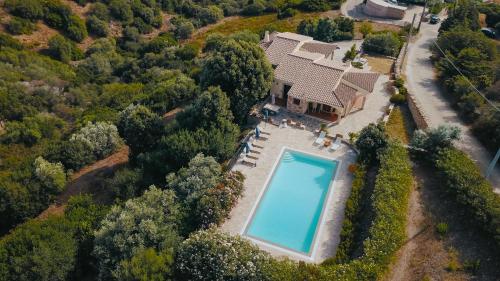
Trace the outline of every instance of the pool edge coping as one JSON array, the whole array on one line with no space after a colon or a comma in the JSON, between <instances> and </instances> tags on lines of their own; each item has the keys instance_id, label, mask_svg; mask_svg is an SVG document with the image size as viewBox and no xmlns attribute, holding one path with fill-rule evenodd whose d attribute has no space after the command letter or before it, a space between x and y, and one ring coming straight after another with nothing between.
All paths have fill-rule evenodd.
<instances>
[{"instance_id":1,"label":"pool edge coping","mask_svg":"<svg viewBox=\"0 0 500 281\"><path fill-rule=\"evenodd\" d=\"M259 244L277 251L303 259L311 262L315 262L315 257L319 245L318 241L324 226L326 217L325 211L332 203L333 197L332 199L333 190L339 169L341 168L342 161L335 158L304 151L304 150L292 148L287 146L283 146L271 169L272 172L270 172L256 200L253 205L248 217L247 218L243 227L239 233L242 237L246 238L259 245ZM312 248L308 253L304 253L285 246L279 245L273 242L258 238L247 234L248 228L263 197L267 191L270 181L273 177L283 155L286 150L296 151L297 152L308 155L326 160L337 162L337 166L333 174L329 184L325 202L324 202L318 222L319 226L317 224L312 243Z\"/></svg>"}]
</instances>

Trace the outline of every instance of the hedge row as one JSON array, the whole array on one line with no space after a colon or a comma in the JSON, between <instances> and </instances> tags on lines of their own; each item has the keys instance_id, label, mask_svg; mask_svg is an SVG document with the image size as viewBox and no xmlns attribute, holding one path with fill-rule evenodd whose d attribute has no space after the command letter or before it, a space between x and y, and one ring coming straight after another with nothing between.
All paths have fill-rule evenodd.
<instances>
[{"instance_id":1,"label":"hedge row","mask_svg":"<svg viewBox=\"0 0 500 281\"><path fill-rule=\"evenodd\" d=\"M406 149L397 143L392 143L380 154L380 166L376 180L373 195L373 203L374 219L372 225L369 230L369 236L364 242L364 254L359 258L349 263L323 267L323 276L325 280L375 280L384 274L395 253L403 244L406 238L405 227L409 196L413 181L410 160Z\"/></svg>"},{"instance_id":2,"label":"hedge row","mask_svg":"<svg viewBox=\"0 0 500 281\"><path fill-rule=\"evenodd\" d=\"M366 167L362 165L359 165L354 173L354 180L353 178L351 193L346 203L345 210L345 214L340 236L340 242L337 248L336 255L324 261L322 265L331 265L345 263L349 261L355 245L354 242L356 231L358 229L357 224L359 220L361 206L361 202L365 185Z\"/></svg>"},{"instance_id":3,"label":"hedge row","mask_svg":"<svg viewBox=\"0 0 500 281\"><path fill-rule=\"evenodd\" d=\"M490 234L500 250L500 196L494 193L490 182L485 179L473 161L464 153L454 148L449 148L441 151L438 155L435 164L439 174L441 182L440 186L444 191L452 196L457 203L461 205L471 219L481 228L486 232Z\"/></svg>"}]
</instances>

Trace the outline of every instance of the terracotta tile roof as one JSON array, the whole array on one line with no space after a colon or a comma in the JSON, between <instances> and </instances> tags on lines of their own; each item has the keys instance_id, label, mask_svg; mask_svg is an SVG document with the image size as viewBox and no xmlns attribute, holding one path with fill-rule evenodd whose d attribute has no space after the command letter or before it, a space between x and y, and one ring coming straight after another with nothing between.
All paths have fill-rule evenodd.
<instances>
[{"instance_id":1,"label":"terracotta tile roof","mask_svg":"<svg viewBox=\"0 0 500 281\"><path fill-rule=\"evenodd\" d=\"M265 50L267 56L271 64L275 65L279 65L287 54L292 53L300 43L300 41L293 40L284 38L277 36L272 42Z\"/></svg>"},{"instance_id":2,"label":"terracotta tile roof","mask_svg":"<svg viewBox=\"0 0 500 281\"><path fill-rule=\"evenodd\" d=\"M318 41L313 41L309 42L305 42L300 48L301 51L305 51L315 53L323 54L324 56L328 56L332 54L337 48L337 45L322 42Z\"/></svg>"},{"instance_id":3,"label":"terracotta tile roof","mask_svg":"<svg viewBox=\"0 0 500 281\"><path fill-rule=\"evenodd\" d=\"M348 103L356 98L358 90L345 84L341 82L340 83L334 91L334 93L336 96L340 101L344 107L348 105Z\"/></svg>"},{"instance_id":4,"label":"terracotta tile roof","mask_svg":"<svg viewBox=\"0 0 500 281\"><path fill-rule=\"evenodd\" d=\"M304 72L301 79L296 84L295 82L290 90L289 95L296 98L308 100L308 101L321 103L332 106L343 107L341 101L337 98L333 92L341 78L343 73L343 70L333 68L324 64L314 62L310 64L308 68Z\"/></svg>"},{"instance_id":5,"label":"terracotta tile roof","mask_svg":"<svg viewBox=\"0 0 500 281\"><path fill-rule=\"evenodd\" d=\"M298 51L287 55L275 70L275 78L286 82L292 84L298 82L301 78L304 72L313 61L321 58L322 56L320 54L308 53Z\"/></svg>"},{"instance_id":6,"label":"terracotta tile roof","mask_svg":"<svg viewBox=\"0 0 500 281\"><path fill-rule=\"evenodd\" d=\"M369 92L373 92L374 86L379 76L379 73L367 72L349 71L344 74L343 79Z\"/></svg>"}]
</instances>

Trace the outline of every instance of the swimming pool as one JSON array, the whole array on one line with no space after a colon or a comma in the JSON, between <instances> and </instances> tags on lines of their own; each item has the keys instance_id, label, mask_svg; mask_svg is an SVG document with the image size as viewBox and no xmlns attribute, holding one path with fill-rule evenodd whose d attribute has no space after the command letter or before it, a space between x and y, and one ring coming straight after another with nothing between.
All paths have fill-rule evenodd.
<instances>
[{"instance_id":1,"label":"swimming pool","mask_svg":"<svg viewBox=\"0 0 500 281\"><path fill-rule=\"evenodd\" d=\"M245 230L245 235L260 241L310 256L315 239L321 216L326 203L330 187L333 181L338 164L338 161L328 159L288 149L284 149L264 192Z\"/></svg>"}]
</instances>

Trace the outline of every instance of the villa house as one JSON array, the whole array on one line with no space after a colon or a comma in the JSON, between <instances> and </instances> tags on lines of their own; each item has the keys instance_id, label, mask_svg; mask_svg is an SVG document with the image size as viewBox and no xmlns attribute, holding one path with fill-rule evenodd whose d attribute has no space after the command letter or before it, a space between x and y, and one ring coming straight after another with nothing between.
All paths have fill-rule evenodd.
<instances>
[{"instance_id":1,"label":"villa house","mask_svg":"<svg viewBox=\"0 0 500 281\"><path fill-rule=\"evenodd\" d=\"M290 111L301 114L307 114L333 122L338 121L350 113L363 108L367 95L371 93L379 76L377 73L368 72L352 67L350 63L342 63L338 58L334 60L334 53L338 46L333 44L317 41L310 37L288 32L280 33L275 32L271 34L266 32L265 38L261 41L261 45L273 67L275 78L271 90L272 102L285 107Z\"/></svg>"}]
</instances>

